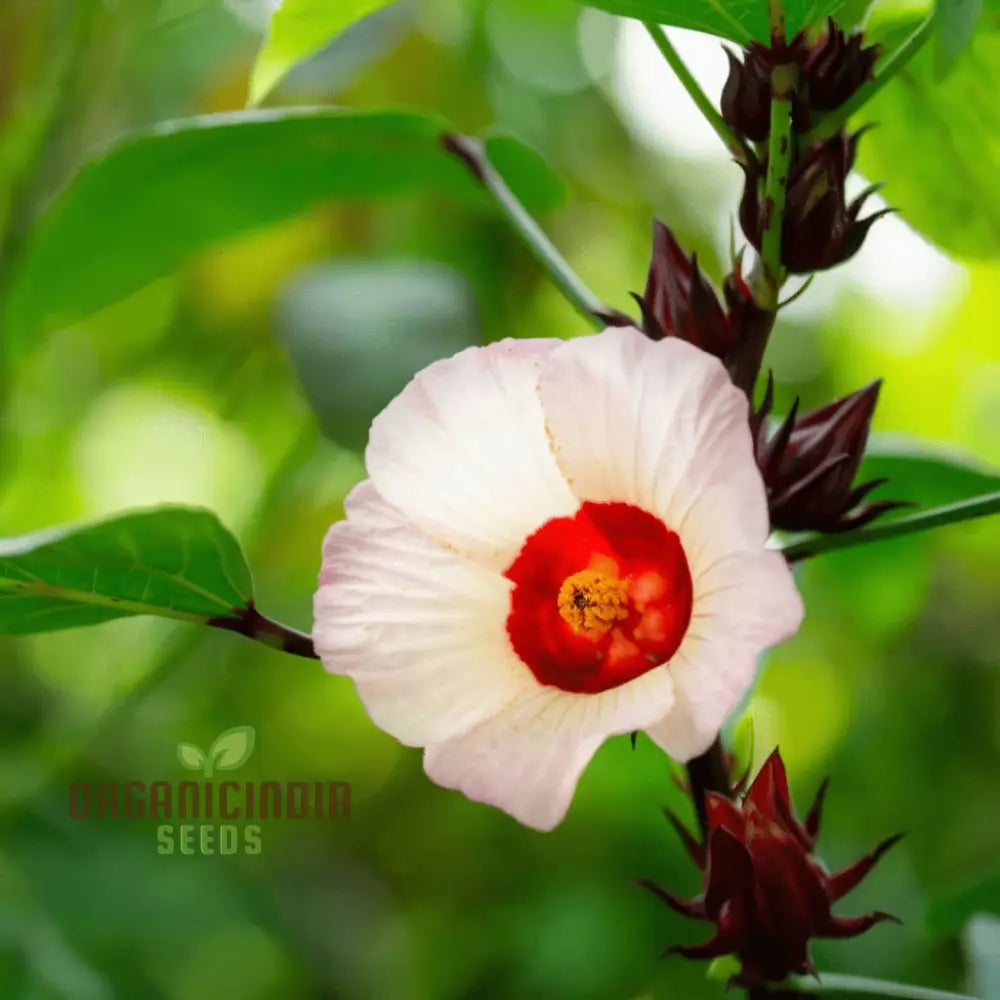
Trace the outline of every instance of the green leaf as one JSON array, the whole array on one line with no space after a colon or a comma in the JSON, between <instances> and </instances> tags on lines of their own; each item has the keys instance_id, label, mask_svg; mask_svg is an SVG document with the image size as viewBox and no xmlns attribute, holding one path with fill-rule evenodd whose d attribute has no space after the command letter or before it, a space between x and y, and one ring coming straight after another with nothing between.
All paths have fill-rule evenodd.
<instances>
[{"instance_id":1,"label":"green leaf","mask_svg":"<svg viewBox=\"0 0 1000 1000\"><path fill-rule=\"evenodd\" d=\"M393 0L285 0L272 16L267 38L257 58L251 77L250 103L259 103L295 65L314 55L322 49L350 24L390 4Z\"/></svg>"},{"instance_id":2,"label":"green leaf","mask_svg":"<svg viewBox=\"0 0 1000 1000\"><path fill-rule=\"evenodd\" d=\"M936 70L939 77L943 77L953 68L959 56L972 40L982 11L982 0L936 0L935 11L937 22Z\"/></svg>"},{"instance_id":3,"label":"green leaf","mask_svg":"<svg viewBox=\"0 0 1000 1000\"><path fill-rule=\"evenodd\" d=\"M922 509L950 504L972 497L1000 490L1000 471L970 458L956 449L901 435L873 434L857 479L858 483L888 477L889 483L879 489L876 497L907 501ZM886 515L886 519L912 513L912 509L904 508Z\"/></svg>"},{"instance_id":4,"label":"green leaf","mask_svg":"<svg viewBox=\"0 0 1000 1000\"><path fill-rule=\"evenodd\" d=\"M192 743L182 741L177 747L177 752L179 761L186 769L193 770L201 770L206 760L206 756L201 748Z\"/></svg>"},{"instance_id":5,"label":"green leaf","mask_svg":"<svg viewBox=\"0 0 1000 1000\"><path fill-rule=\"evenodd\" d=\"M231 728L220 734L213 743L210 749L209 754L215 768L223 770L235 770L244 764L252 754L255 742L255 727L244 725Z\"/></svg>"},{"instance_id":6,"label":"green leaf","mask_svg":"<svg viewBox=\"0 0 1000 1000\"><path fill-rule=\"evenodd\" d=\"M768 0L578 0L580 2L612 13L667 25L699 30L743 44L754 39L766 41L769 37ZM786 33L789 37L799 30L819 22L839 8L844 0L785 0Z\"/></svg>"},{"instance_id":7,"label":"green leaf","mask_svg":"<svg viewBox=\"0 0 1000 1000\"><path fill-rule=\"evenodd\" d=\"M934 897L928 905L925 920L928 931L934 934L954 934L976 913L991 913L1000 916L1000 868L995 867L976 878Z\"/></svg>"},{"instance_id":8,"label":"green leaf","mask_svg":"<svg viewBox=\"0 0 1000 1000\"><path fill-rule=\"evenodd\" d=\"M537 213L553 211L563 203L565 190L562 179L553 172L539 153L511 135L497 133L486 137L484 145L487 158L521 202Z\"/></svg>"},{"instance_id":9,"label":"green leaf","mask_svg":"<svg viewBox=\"0 0 1000 1000\"><path fill-rule=\"evenodd\" d=\"M889 204L899 209L904 219L944 250L959 257L986 259L1000 257L1000 187L996 183L996 166L1000 159L1000 102L995 98L1000 88L1000 22L984 22L950 75L942 81L937 80L933 47L925 46L864 108L853 124L878 123L859 143L858 167L870 181L886 181L883 194ZM890 22L874 25L871 36L874 41L898 39L913 30L921 19L897 18Z\"/></svg>"},{"instance_id":10,"label":"green leaf","mask_svg":"<svg viewBox=\"0 0 1000 1000\"><path fill-rule=\"evenodd\" d=\"M372 420L421 368L481 341L472 291L459 274L442 265L429 262L383 259L376 261L337 261L318 265L297 276L281 296L276 321L303 388L325 434L345 446L362 451Z\"/></svg>"},{"instance_id":11,"label":"green leaf","mask_svg":"<svg viewBox=\"0 0 1000 1000\"><path fill-rule=\"evenodd\" d=\"M495 211L465 165L441 148L440 136L448 124L434 116L399 111L357 112L329 109L291 109L205 116L174 122L128 138L86 164L37 225L9 288L3 324L6 350L12 352L36 331L66 324L130 294L156 278L172 273L191 255L227 237L290 217L330 198L358 199L398 195L429 187ZM541 159L526 154L518 158L517 194L532 212L550 207L553 184ZM539 204L538 193L543 192L548 204Z\"/></svg>"},{"instance_id":12,"label":"green leaf","mask_svg":"<svg viewBox=\"0 0 1000 1000\"><path fill-rule=\"evenodd\" d=\"M27 634L90 625L125 616L152 615L202 623L214 618L234 618L252 601L252 576L237 542L212 513L203 509L166 506L124 514L86 526L52 530L0 541L0 633Z\"/></svg>"}]
</instances>

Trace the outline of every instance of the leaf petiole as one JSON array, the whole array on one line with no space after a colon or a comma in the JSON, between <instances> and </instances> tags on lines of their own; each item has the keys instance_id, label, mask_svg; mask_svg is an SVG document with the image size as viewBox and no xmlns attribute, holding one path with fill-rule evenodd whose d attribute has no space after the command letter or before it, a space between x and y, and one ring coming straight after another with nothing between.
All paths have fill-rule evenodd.
<instances>
[{"instance_id":1,"label":"leaf petiole","mask_svg":"<svg viewBox=\"0 0 1000 1000\"><path fill-rule=\"evenodd\" d=\"M754 155L746 142L731 129L707 96L673 45L662 26L653 22L645 21L644 26L666 61L700 112L725 145L737 162L745 164L750 162Z\"/></svg>"}]
</instances>

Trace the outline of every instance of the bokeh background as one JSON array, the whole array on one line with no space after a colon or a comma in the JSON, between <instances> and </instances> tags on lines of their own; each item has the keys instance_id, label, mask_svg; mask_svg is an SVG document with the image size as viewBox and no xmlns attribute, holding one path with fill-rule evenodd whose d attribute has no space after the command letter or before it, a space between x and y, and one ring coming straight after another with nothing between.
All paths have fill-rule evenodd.
<instances>
[{"instance_id":1,"label":"bokeh background","mask_svg":"<svg viewBox=\"0 0 1000 1000\"><path fill-rule=\"evenodd\" d=\"M659 811L665 803L689 816L669 762L646 740L611 739L586 771L567 821L543 835L425 780L418 751L402 748L368 721L350 681L229 634L139 619L0 642L0 995L21 1000L95 1000L581 998L624 1000L721 996L701 966L657 959L660 948L701 935L631 883L644 875L693 894L699 883ZM215 247L122 303L33 341L0 369L0 531L5 536L170 500L211 506L247 547L264 611L308 631L322 535L363 470L360 452L369 419L420 365L464 346L506 336L572 336L586 330L496 215L437 193L386 202L326 205ZM769 656L742 719L752 717L756 760L780 742L801 809L825 775L833 775L820 851L832 867L848 863L892 832L909 834L841 910L887 909L906 919L853 942L816 946L819 967L997 995L983 969L1000 954L1000 532L985 521L814 560L798 571L809 614L799 636ZM637 26L557 0L412 0L365 20L282 83L268 103L416 107L440 112L466 132L503 128L539 150L565 183L564 197L542 222L588 284L621 309L644 284L652 216L670 223L717 279L725 270L740 178ZM201 0L1 0L0 5L0 258L10 269L44 204L90 153L119 134L169 118L241 108L268 3ZM854 262L824 276L780 318L769 355L783 409L797 394L810 406L884 376L876 430L961 450L975 463L1000 463L1000 265L986 261L955 263L893 215L878 224ZM207 746L219 731L244 723L258 731L246 777L351 781L351 819L266 823L261 856L160 857L149 821L71 821L69 781L182 779L175 746L183 739ZM681 32L673 35L714 97L726 68L718 42Z\"/></svg>"}]
</instances>

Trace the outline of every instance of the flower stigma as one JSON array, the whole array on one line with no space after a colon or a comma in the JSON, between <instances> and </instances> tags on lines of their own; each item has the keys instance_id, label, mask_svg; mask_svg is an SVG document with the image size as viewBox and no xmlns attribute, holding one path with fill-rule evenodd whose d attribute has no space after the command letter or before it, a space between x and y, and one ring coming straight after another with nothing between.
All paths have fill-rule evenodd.
<instances>
[{"instance_id":1,"label":"flower stigma","mask_svg":"<svg viewBox=\"0 0 1000 1000\"><path fill-rule=\"evenodd\" d=\"M629 614L628 599L629 579L623 580L598 570L586 569L568 576L560 588L557 601L560 615L576 631L597 638L607 633L615 623L627 619Z\"/></svg>"}]
</instances>

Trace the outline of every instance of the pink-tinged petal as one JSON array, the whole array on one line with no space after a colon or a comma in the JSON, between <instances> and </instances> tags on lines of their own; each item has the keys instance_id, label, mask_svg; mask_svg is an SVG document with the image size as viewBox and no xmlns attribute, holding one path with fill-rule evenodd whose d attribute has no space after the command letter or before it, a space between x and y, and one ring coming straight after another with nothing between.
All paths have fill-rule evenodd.
<instances>
[{"instance_id":1,"label":"pink-tinged petal","mask_svg":"<svg viewBox=\"0 0 1000 1000\"><path fill-rule=\"evenodd\" d=\"M381 495L428 536L495 569L503 570L513 560L527 537L550 518L574 514L578 505L550 453L542 409L536 389L540 365L562 341L546 340L507 340L484 347L471 348L422 370L373 422L365 457L371 480Z\"/></svg>"},{"instance_id":2,"label":"pink-tinged petal","mask_svg":"<svg viewBox=\"0 0 1000 1000\"><path fill-rule=\"evenodd\" d=\"M325 541L321 584L314 600L316 649L328 671L351 676L373 721L407 745L421 745L446 740L482 722L538 684L511 648L505 629L510 583L497 574L435 543L410 526L365 482L354 490L345 505L349 518L332 526Z\"/></svg>"},{"instance_id":3,"label":"pink-tinged petal","mask_svg":"<svg viewBox=\"0 0 1000 1000\"><path fill-rule=\"evenodd\" d=\"M719 559L695 578L695 603L687 635L669 665L677 690L677 703L671 715L648 732L657 744L677 760L686 760L704 751L752 683L761 652L794 634L803 617L803 606L790 571L780 553L763 550L738 553Z\"/></svg>"},{"instance_id":4,"label":"pink-tinged petal","mask_svg":"<svg viewBox=\"0 0 1000 1000\"><path fill-rule=\"evenodd\" d=\"M769 531L764 487L754 459L746 397L733 386L719 360L676 338L653 342L633 328L612 328L596 336L577 338L555 349L543 365L539 388L556 460L577 496L582 499L627 501L654 513L681 537L693 570L727 552L762 547Z\"/></svg>"},{"instance_id":5,"label":"pink-tinged petal","mask_svg":"<svg viewBox=\"0 0 1000 1000\"><path fill-rule=\"evenodd\" d=\"M688 636L668 667L675 680L676 704L669 714L646 731L653 741L677 761L686 762L704 752L713 742L723 724L752 681L756 668L758 654L741 643L721 639L710 641Z\"/></svg>"},{"instance_id":6,"label":"pink-tinged petal","mask_svg":"<svg viewBox=\"0 0 1000 1000\"><path fill-rule=\"evenodd\" d=\"M780 643L796 632L804 616L804 606L791 571L782 555L776 551L759 549L752 552L738 552L719 559L706 568L693 568L694 582L694 601L690 632L710 639L717 634L736 639L761 649Z\"/></svg>"},{"instance_id":7,"label":"pink-tinged petal","mask_svg":"<svg viewBox=\"0 0 1000 1000\"><path fill-rule=\"evenodd\" d=\"M604 739L600 735L577 740L546 725L533 723L521 706L500 714L464 735L446 742L427 747L424 758L425 771L431 779L442 786L460 791L474 801L496 806L527 826L540 830L551 830L564 819L581 773Z\"/></svg>"},{"instance_id":8,"label":"pink-tinged petal","mask_svg":"<svg viewBox=\"0 0 1000 1000\"><path fill-rule=\"evenodd\" d=\"M464 735L427 748L424 768L432 781L461 791L473 800L497 806L525 824L540 829L551 829L563 819L581 771L605 738L630 732L667 713L673 703L673 687L669 672L659 667L624 685L598 694L581 694L541 685Z\"/></svg>"}]
</instances>

